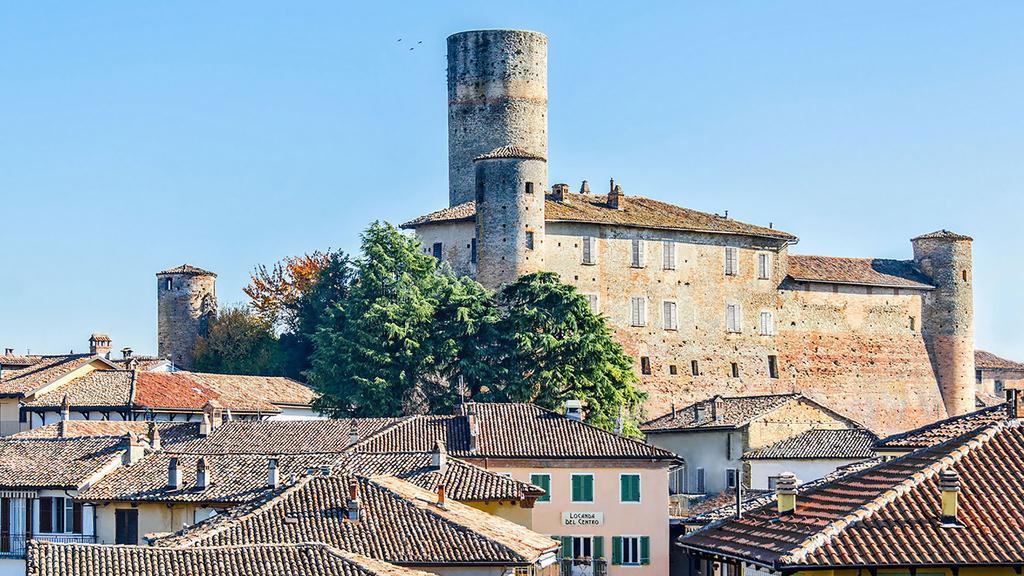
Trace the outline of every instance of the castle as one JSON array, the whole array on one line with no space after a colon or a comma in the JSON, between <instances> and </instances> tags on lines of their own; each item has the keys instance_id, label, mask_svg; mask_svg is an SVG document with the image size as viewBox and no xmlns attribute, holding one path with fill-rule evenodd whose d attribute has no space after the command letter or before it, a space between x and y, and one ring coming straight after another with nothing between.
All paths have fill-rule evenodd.
<instances>
[{"instance_id":1,"label":"castle","mask_svg":"<svg viewBox=\"0 0 1024 576\"><path fill-rule=\"evenodd\" d=\"M448 38L449 152L449 207L403 224L414 230L427 252L491 288L537 270L554 271L588 297L594 309L605 316L628 352L637 359L649 417L713 395L801 392L882 433L891 433L975 409L971 238L943 230L912 238L912 259L896 260L794 255L788 251L798 238L791 234L624 193L623 187L611 182L606 194L593 193L585 180L576 193L563 183L548 184L547 143L547 38L539 33L512 29L461 32Z\"/></svg>"},{"instance_id":2,"label":"castle","mask_svg":"<svg viewBox=\"0 0 1024 576\"><path fill-rule=\"evenodd\" d=\"M216 287L216 274L188 264L157 272L157 297L158 307L157 330L158 356L172 362L175 368L188 370L192 368L194 349L198 337L206 336L209 322L215 315L217 310Z\"/></svg>"}]
</instances>

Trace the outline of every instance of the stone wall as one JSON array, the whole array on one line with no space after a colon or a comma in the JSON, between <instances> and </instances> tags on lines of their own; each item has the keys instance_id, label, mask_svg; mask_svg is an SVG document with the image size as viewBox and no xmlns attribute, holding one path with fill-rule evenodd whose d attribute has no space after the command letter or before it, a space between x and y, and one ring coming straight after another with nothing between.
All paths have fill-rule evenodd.
<instances>
[{"instance_id":1,"label":"stone wall","mask_svg":"<svg viewBox=\"0 0 1024 576\"><path fill-rule=\"evenodd\" d=\"M855 423L846 418L805 399L801 398L767 414L763 417L754 420L748 425L743 452L768 446L785 439L793 437L813 429L843 429L852 427Z\"/></svg>"},{"instance_id":2,"label":"stone wall","mask_svg":"<svg viewBox=\"0 0 1024 576\"><path fill-rule=\"evenodd\" d=\"M547 175L547 164L545 160L518 158L496 158L476 160L476 197L478 232L478 249L477 280L485 286L493 288L515 280L519 276L544 270L545 248L545 233L544 210Z\"/></svg>"},{"instance_id":3,"label":"stone wall","mask_svg":"<svg viewBox=\"0 0 1024 576\"><path fill-rule=\"evenodd\" d=\"M157 330L158 334L158 355L162 358L170 359L176 368L189 369L192 363L194 346L198 337L206 333L209 320L216 314L217 306L215 283L217 276L210 274L162 274L157 276L158 308ZM170 279L170 287L166 284Z\"/></svg>"}]
</instances>

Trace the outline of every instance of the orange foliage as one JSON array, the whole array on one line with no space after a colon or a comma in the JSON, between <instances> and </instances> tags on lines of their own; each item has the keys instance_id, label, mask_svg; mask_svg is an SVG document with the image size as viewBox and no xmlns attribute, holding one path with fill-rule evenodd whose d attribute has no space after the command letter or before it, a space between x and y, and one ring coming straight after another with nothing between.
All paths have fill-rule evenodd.
<instances>
[{"instance_id":1,"label":"orange foliage","mask_svg":"<svg viewBox=\"0 0 1024 576\"><path fill-rule=\"evenodd\" d=\"M331 262L330 252L315 251L310 254L285 258L271 266L261 265L250 275L251 281L242 291L252 300L252 308L259 316L272 325L279 325L290 320L299 298L315 284L320 272Z\"/></svg>"}]
</instances>

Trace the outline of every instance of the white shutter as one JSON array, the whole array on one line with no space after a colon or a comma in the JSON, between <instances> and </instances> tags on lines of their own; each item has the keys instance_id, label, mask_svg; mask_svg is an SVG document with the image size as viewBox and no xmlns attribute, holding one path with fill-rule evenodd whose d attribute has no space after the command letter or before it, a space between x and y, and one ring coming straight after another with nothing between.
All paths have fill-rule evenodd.
<instances>
[{"instance_id":1,"label":"white shutter","mask_svg":"<svg viewBox=\"0 0 1024 576\"><path fill-rule=\"evenodd\" d=\"M725 275L737 275L738 271L738 267L737 258L738 256L736 247L726 247L725 252Z\"/></svg>"},{"instance_id":2,"label":"white shutter","mask_svg":"<svg viewBox=\"0 0 1024 576\"><path fill-rule=\"evenodd\" d=\"M595 314L599 312L598 307L598 296L595 294L588 294L587 296L589 305L591 309Z\"/></svg>"},{"instance_id":3,"label":"white shutter","mask_svg":"<svg viewBox=\"0 0 1024 576\"><path fill-rule=\"evenodd\" d=\"M671 330L677 329L676 308L676 303L671 301L665 301L663 304L664 328Z\"/></svg>"},{"instance_id":4,"label":"white shutter","mask_svg":"<svg viewBox=\"0 0 1024 576\"><path fill-rule=\"evenodd\" d=\"M760 253L758 256L758 275L759 279L770 279L770 255L766 253Z\"/></svg>"},{"instance_id":5,"label":"white shutter","mask_svg":"<svg viewBox=\"0 0 1024 576\"><path fill-rule=\"evenodd\" d=\"M773 314L768 311L763 311L760 315L760 331L761 335L772 335L774 327L773 324Z\"/></svg>"},{"instance_id":6,"label":"white shutter","mask_svg":"<svg viewBox=\"0 0 1024 576\"><path fill-rule=\"evenodd\" d=\"M583 252L583 264L593 264L592 241L592 237L584 237L582 242Z\"/></svg>"},{"instance_id":7,"label":"white shutter","mask_svg":"<svg viewBox=\"0 0 1024 576\"><path fill-rule=\"evenodd\" d=\"M666 270L675 270L675 242L667 240L663 242L663 268Z\"/></svg>"},{"instance_id":8,"label":"white shutter","mask_svg":"<svg viewBox=\"0 0 1024 576\"><path fill-rule=\"evenodd\" d=\"M727 304L727 330L730 332L740 332L740 325L741 323L739 305L737 304Z\"/></svg>"},{"instance_id":9,"label":"white shutter","mask_svg":"<svg viewBox=\"0 0 1024 576\"><path fill-rule=\"evenodd\" d=\"M637 240L637 251L638 257L637 264L640 268L644 266L644 244L643 240Z\"/></svg>"},{"instance_id":10,"label":"white shutter","mask_svg":"<svg viewBox=\"0 0 1024 576\"><path fill-rule=\"evenodd\" d=\"M635 326L645 326L645 302L643 298L639 297L635 297L631 299L632 325Z\"/></svg>"}]
</instances>

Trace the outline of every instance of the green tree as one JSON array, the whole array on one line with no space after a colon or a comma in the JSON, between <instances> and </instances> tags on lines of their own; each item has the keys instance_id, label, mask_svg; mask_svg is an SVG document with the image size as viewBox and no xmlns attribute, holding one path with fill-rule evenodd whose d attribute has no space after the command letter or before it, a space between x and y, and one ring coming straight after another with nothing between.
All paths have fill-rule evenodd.
<instances>
[{"instance_id":1,"label":"green tree","mask_svg":"<svg viewBox=\"0 0 1024 576\"><path fill-rule=\"evenodd\" d=\"M193 369L197 371L227 374L260 375L282 375L284 370L283 360L278 341L271 327L259 316L251 312L249 308L244 306L223 307L211 322L206 336L198 339L195 346Z\"/></svg>"}]
</instances>

